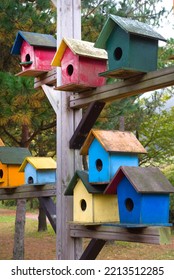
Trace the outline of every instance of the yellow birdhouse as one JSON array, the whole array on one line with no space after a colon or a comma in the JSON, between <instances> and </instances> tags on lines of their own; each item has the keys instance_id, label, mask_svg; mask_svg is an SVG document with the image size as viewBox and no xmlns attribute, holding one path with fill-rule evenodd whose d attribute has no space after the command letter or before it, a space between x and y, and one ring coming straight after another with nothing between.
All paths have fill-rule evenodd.
<instances>
[{"instance_id":1,"label":"yellow birdhouse","mask_svg":"<svg viewBox=\"0 0 174 280\"><path fill-rule=\"evenodd\" d=\"M24 184L24 174L19 172L19 168L23 161L25 157L30 155L30 153L28 149L24 148L13 147L9 147L1 146L0 149L0 188L12 188Z\"/></svg>"},{"instance_id":2,"label":"yellow birdhouse","mask_svg":"<svg viewBox=\"0 0 174 280\"><path fill-rule=\"evenodd\" d=\"M87 223L97 223L118 222L119 220L118 216L118 212L117 195L103 195L106 186L99 186L91 185L88 180L88 173L85 171L76 171L75 175L70 182L66 190L65 195L73 195L73 218L74 222Z\"/></svg>"}]
</instances>

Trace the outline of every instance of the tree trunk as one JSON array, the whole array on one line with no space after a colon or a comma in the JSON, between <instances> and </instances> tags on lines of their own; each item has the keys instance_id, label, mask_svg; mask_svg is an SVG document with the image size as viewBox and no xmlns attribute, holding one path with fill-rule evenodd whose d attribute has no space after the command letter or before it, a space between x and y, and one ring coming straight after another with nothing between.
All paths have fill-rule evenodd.
<instances>
[{"instance_id":1,"label":"tree trunk","mask_svg":"<svg viewBox=\"0 0 174 280\"><path fill-rule=\"evenodd\" d=\"M38 231L47 231L47 226L46 215L43 208L42 207L40 203L39 204L39 209L38 224Z\"/></svg>"},{"instance_id":2,"label":"tree trunk","mask_svg":"<svg viewBox=\"0 0 174 280\"><path fill-rule=\"evenodd\" d=\"M15 227L14 245L13 252L13 259L16 260L23 260L24 258L24 240L25 226L25 222L26 204L26 199L18 199L17 202L16 216Z\"/></svg>"}]
</instances>

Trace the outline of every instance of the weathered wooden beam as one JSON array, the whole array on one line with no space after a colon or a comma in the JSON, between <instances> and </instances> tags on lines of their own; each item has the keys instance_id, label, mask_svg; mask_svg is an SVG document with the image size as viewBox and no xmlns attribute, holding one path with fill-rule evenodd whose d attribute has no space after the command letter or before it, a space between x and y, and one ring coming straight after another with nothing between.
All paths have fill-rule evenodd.
<instances>
[{"instance_id":1,"label":"weathered wooden beam","mask_svg":"<svg viewBox=\"0 0 174 280\"><path fill-rule=\"evenodd\" d=\"M51 86L55 85L54 86L56 85L57 77L57 72L56 68L34 79L34 88L37 89L43 85L53 85Z\"/></svg>"},{"instance_id":2,"label":"weathered wooden beam","mask_svg":"<svg viewBox=\"0 0 174 280\"><path fill-rule=\"evenodd\" d=\"M81 93L72 94L70 98L69 106L73 109L81 108L87 106L92 102L96 101L109 102L113 101L117 99L120 99L136 95L163 88L174 85L174 66L170 67L151 72L148 73L141 76L137 76L136 78L129 79L119 82L112 84L99 87L94 90L89 91Z\"/></svg>"},{"instance_id":3,"label":"weathered wooden beam","mask_svg":"<svg viewBox=\"0 0 174 280\"><path fill-rule=\"evenodd\" d=\"M79 124L70 140L70 149L80 149L82 146L86 138L86 137L96 121L101 112L105 105L105 104L106 103L97 101L91 103L83 116Z\"/></svg>"},{"instance_id":4,"label":"weathered wooden beam","mask_svg":"<svg viewBox=\"0 0 174 280\"><path fill-rule=\"evenodd\" d=\"M110 240L124 241L133 242L147 243L154 244L166 244L170 243L171 229L168 227L155 227L133 228L125 228L117 226L105 226L101 225L95 226L85 226L77 224L70 224L70 233L71 237L91 238L95 239Z\"/></svg>"},{"instance_id":5,"label":"weathered wooden beam","mask_svg":"<svg viewBox=\"0 0 174 280\"><path fill-rule=\"evenodd\" d=\"M47 184L45 185L24 185L14 188L12 188L0 189L0 200L18 199L23 198L32 198L47 197L51 197L56 195L56 189L55 185L51 184Z\"/></svg>"},{"instance_id":6,"label":"weathered wooden beam","mask_svg":"<svg viewBox=\"0 0 174 280\"><path fill-rule=\"evenodd\" d=\"M105 240L97 239L92 239L84 251L81 257L80 256L80 260L92 260L96 259L96 258L104 246L106 242Z\"/></svg>"},{"instance_id":7,"label":"weathered wooden beam","mask_svg":"<svg viewBox=\"0 0 174 280\"><path fill-rule=\"evenodd\" d=\"M42 207L43 208L45 213L56 234L56 205L53 201L51 197L41 197L39 198L38 198Z\"/></svg>"}]
</instances>

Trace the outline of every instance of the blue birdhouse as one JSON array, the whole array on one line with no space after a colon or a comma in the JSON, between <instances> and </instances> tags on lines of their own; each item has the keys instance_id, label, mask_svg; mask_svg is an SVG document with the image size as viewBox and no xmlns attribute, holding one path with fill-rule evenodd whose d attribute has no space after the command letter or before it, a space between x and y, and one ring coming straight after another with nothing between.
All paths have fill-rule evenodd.
<instances>
[{"instance_id":1,"label":"blue birdhouse","mask_svg":"<svg viewBox=\"0 0 174 280\"><path fill-rule=\"evenodd\" d=\"M88 155L89 165L89 182L95 184L107 184L112 178L115 174L118 169L121 165L138 166L138 155L141 153L146 153L146 150L144 148L134 135L134 134L130 132L98 130L92 129L89 134L84 143L81 149L81 155Z\"/></svg>"},{"instance_id":2,"label":"blue birdhouse","mask_svg":"<svg viewBox=\"0 0 174 280\"><path fill-rule=\"evenodd\" d=\"M123 78L127 78L138 74L156 70L157 68L158 42L158 40L166 41L160 34L155 31L148 25L144 23L129 18L125 18L113 15L110 15L103 28L95 44L95 48L96 47L105 49L108 53L108 71L101 73L102 76L110 77Z\"/></svg>"},{"instance_id":3,"label":"blue birdhouse","mask_svg":"<svg viewBox=\"0 0 174 280\"><path fill-rule=\"evenodd\" d=\"M38 184L55 183L56 181L56 162L50 157L26 157L21 166L19 171L21 172L25 172L25 183L28 184Z\"/></svg>"},{"instance_id":4,"label":"blue birdhouse","mask_svg":"<svg viewBox=\"0 0 174 280\"><path fill-rule=\"evenodd\" d=\"M152 167L138 167L122 166L117 172L113 179L107 187L104 194L117 194L119 210L120 223L126 224L161 225L166 226L170 225L169 222L169 204L170 206L169 195L170 193L174 192L174 188L158 168Z\"/></svg>"}]
</instances>

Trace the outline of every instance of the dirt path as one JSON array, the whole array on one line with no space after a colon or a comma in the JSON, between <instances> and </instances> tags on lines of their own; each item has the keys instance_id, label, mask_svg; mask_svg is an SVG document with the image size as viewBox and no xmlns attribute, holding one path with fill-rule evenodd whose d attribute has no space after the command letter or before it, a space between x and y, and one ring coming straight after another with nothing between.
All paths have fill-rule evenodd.
<instances>
[{"instance_id":1,"label":"dirt path","mask_svg":"<svg viewBox=\"0 0 174 280\"><path fill-rule=\"evenodd\" d=\"M159 260L157 259L166 260L174 260L174 236L172 236L171 244L167 245L160 245L146 244L130 242L108 242L104 247L99 255L97 259L106 260ZM52 260L56 259L56 235L51 235L46 232L42 233L37 233L37 223L35 223L35 227L32 233L26 234L25 239L25 260ZM0 260L8 260L12 258L13 246L14 232L10 231L8 227L3 224L3 226L0 225ZM15 217L15 210L0 209L0 216L10 216ZM26 220L32 219L33 220L38 220L38 213L32 213L26 212ZM86 246L89 240L84 239L84 245Z\"/></svg>"}]
</instances>

